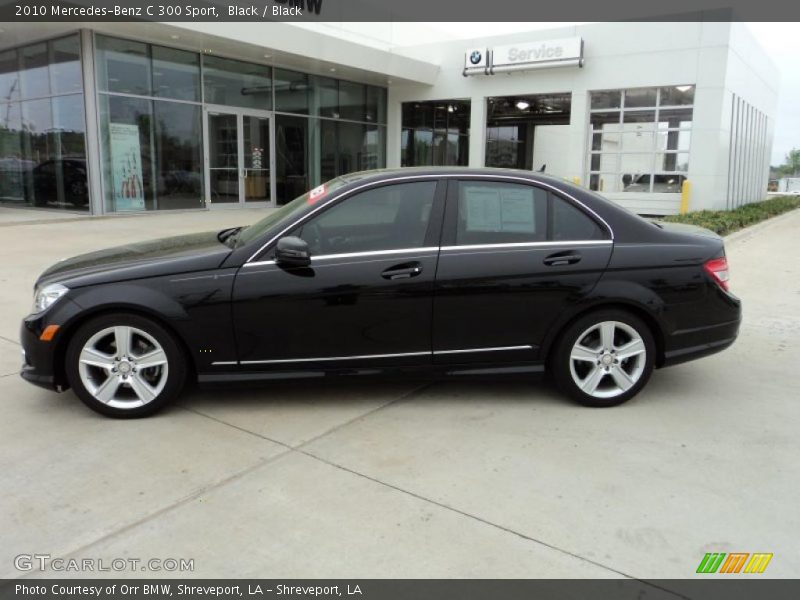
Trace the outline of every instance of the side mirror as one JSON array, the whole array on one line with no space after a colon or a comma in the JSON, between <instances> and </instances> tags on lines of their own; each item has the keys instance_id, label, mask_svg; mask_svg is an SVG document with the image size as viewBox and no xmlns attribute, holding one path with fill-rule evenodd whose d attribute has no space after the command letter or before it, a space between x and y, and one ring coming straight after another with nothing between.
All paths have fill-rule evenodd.
<instances>
[{"instance_id":1,"label":"side mirror","mask_svg":"<svg viewBox=\"0 0 800 600\"><path fill-rule=\"evenodd\" d=\"M298 237L292 236L288 236L279 239L276 245L275 260L278 265L286 267L306 267L310 265L311 261L310 251L307 242Z\"/></svg>"}]
</instances>

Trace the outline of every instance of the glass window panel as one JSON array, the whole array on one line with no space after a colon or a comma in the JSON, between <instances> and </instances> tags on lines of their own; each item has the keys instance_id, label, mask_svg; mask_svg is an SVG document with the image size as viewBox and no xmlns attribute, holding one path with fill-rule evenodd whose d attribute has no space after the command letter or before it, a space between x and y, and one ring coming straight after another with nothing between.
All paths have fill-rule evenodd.
<instances>
[{"instance_id":1,"label":"glass window panel","mask_svg":"<svg viewBox=\"0 0 800 600\"><path fill-rule=\"evenodd\" d=\"M51 42L51 53L50 76L52 92L58 94L82 91L82 79L80 59L80 44L78 35L68 37L55 40Z\"/></svg>"},{"instance_id":2,"label":"glass window panel","mask_svg":"<svg viewBox=\"0 0 800 600\"><path fill-rule=\"evenodd\" d=\"M653 153L643 153L639 154L620 154L620 172L623 174L631 174L648 173L652 171L653 165Z\"/></svg>"},{"instance_id":3,"label":"glass window panel","mask_svg":"<svg viewBox=\"0 0 800 600\"><path fill-rule=\"evenodd\" d=\"M239 202L239 163L237 115L228 113L210 113L208 115L208 139L209 157L208 161L209 175L209 196L212 203L217 204L227 204Z\"/></svg>"},{"instance_id":4,"label":"glass window panel","mask_svg":"<svg viewBox=\"0 0 800 600\"><path fill-rule=\"evenodd\" d=\"M312 219L295 233L309 244L312 254L319 255L358 252L378 251L423 246L427 230L437 182L426 181L386 185L359 193L330 208Z\"/></svg>"},{"instance_id":5,"label":"glass window panel","mask_svg":"<svg viewBox=\"0 0 800 600\"><path fill-rule=\"evenodd\" d=\"M670 128L689 128L692 124L692 115L693 111L690 107L689 109L661 109L659 112L659 129Z\"/></svg>"},{"instance_id":6,"label":"glass window panel","mask_svg":"<svg viewBox=\"0 0 800 600\"><path fill-rule=\"evenodd\" d=\"M143 95L151 95L151 66L147 44L97 35L96 40L97 76L99 89L103 91Z\"/></svg>"},{"instance_id":7,"label":"glass window panel","mask_svg":"<svg viewBox=\"0 0 800 600\"><path fill-rule=\"evenodd\" d=\"M325 77L313 76L311 78L313 98L312 99L313 108L311 113L320 116L335 118L340 118L338 86L337 80Z\"/></svg>"},{"instance_id":8,"label":"glass window panel","mask_svg":"<svg viewBox=\"0 0 800 600\"><path fill-rule=\"evenodd\" d=\"M402 129L401 134L401 167L414 166L413 159L413 148L412 143L414 130L410 129Z\"/></svg>"},{"instance_id":9,"label":"glass window panel","mask_svg":"<svg viewBox=\"0 0 800 600\"><path fill-rule=\"evenodd\" d=\"M0 102L12 101L20 99L20 88L18 56L16 50L0 51Z\"/></svg>"},{"instance_id":10,"label":"glass window panel","mask_svg":"<svg viewBox=\"0 0 800 600\"><path fill-rule=\"evenodd\" d=\"M243 134L244 184L244 202L271 201L270 182L271 173L270 164L269 129L269 118L246 115L242 117Z\"/></svg>"},{"instance_id":11,"label":"glass window panel","mask_svg":"<svg viewBox=\"0 0 800 600\"><path fill-rule=\"evenodd\" d=\"M553 215L552 219L553 225L552 240L565 240L576 241L605 239L606 235L596 223L579 209L563 199L553 195L552 200Z\"/></svg>"},{"instance_id":12,"label":"glass window panel","mask_svg":"<svg viewBox=\"0 0 800 600\"><path fill-rule=\"evenodd\" d=\"M193 101L200 101L200 70L199 55L195 53L156 46L152 46L151 50L152 56L153 96Z\"/></svg>"},{"instance_id":13,"label":"glass window panel","mask_svg":"<svg viewBox=\"0 0 800 600\"><path fill-rule=\"evenodd\" d=\"M625 110L623 116L623 124L635 123L648 124L649 128L654 128L655 124L655 110L643 110L631 111Z\"/></svg>"},{"instance_id":14,"label":"glass window panel","mask_svg":"<svg viewBox=\"0 0 800 600\"><path fill-rule=\"evenodd\" d=\"M276 175L276 191L278 204L284 204L301 195L312 187L309 180L309 118L280 115L275 115ZM280 89L276 84L276 92Z\"/></svg>"},{"instance_id":15,"label":"glass window panel","mask_svg":"<svg viewBox=\"0 0 800 600\"><path fill-rule=\"evenodd\" d=\"M622 187L621 191L633 193L651 193L651 185L652 175L649 173L626 173L621 176L620 182Z\"/></svg>"},{"instance_id":16,"label":"glass window panel","mask_svg":"<svg viewBox=\"0 0 800 600\"><path fill-rule=\"evenodd\" d=\"M275 69L274 76L276 110L278 111L302 114L308 114L309 110L309 77L307 74L281 69Z\"/></svg>"},{"instance_id":17,"label":"glass window panel","mask_svg":"<svg viewBox=\"0 0 800 600\"><path fill-rule=\"evenodd\" d=\"M34 165L23 156L23 138L21 108L20 103L13 103L2 106L2 119L0 119L0 204L19 205L26 203L24 174L28 172Z\"/></svg>"},{"instance_id":18,"label":"glass window panel","mask_svg":"<svg viewBox=\"0 0 800 600\"><path fill-rule=\"evenodd\" d=\"M691 85L682 85L684 86L664 87L660 88L660 106L675 106L692 105L694 100L695 86Z\"/></svg>"},{"instance_id":19,"label":"glass window panel","mask_svg":"<svg viewBox=\"0 0 800 600\"><path fill-rule=\"evenodd\" d=\"M84 100L82 94L56 97L52 99L53 123L53 143L56 157L53 162L55 177L48 182L46 178L40 182L54 189L58 205L73 210L89 210L89 202L85 139Z\"/></svg>"},{"instance_id":20,"label":"glass window panel","mask_svg":"<svg viewBox=\"0 0 800 600\"><path fill-rule=\"evenodd\" d=\"M656 171L666 171L670 172L675 171L680 171L684 172L688 171L688 161L689 157L688 153L662 153L664 152L656 154Z\"/></svg>"},{"instance_id":21,"label":"glass window panel","mask_svg":"<svg viewBox=\"0 0 800 600\"><path fill-rule=\"evenodd\" d=\"M203 58L205 102L208 103L268 110L272 108L272 87L270 67L261 65L214 57L207 56Z\"/></svg>"},{"instance_id":22,"label":"glass window panel","mask_svg":"<svg viewBox=\"0 0 800 600\"><path fill-rule=\"evenodd\" d=\"M410 102L408 103L403 103L403 127L426 128L433 129L433 103L423 102Z\"/></svg>"},{"instance_id":23,"label":"glass window panel","mask_svg":"<svg viewBox=\"0 0 800 600\"><path fill-rule=\"evenodd\" d=\"M612 193L622 191L621 180L618 175L611 173L599 173L590 175L590 189L594 191Z\"/></svg>"},{"instance_id":24,"label":"glass window panel","mask_svg":"<svg viewBox=\"0 0 800 600\"><path fill-rule=\"evenodd\" d=\"M625 108L638 107L656 107L657 89L655 88L641 88L639 89L635 89L625 90L625 100L624 104Z\"/></svg>"},{"instance_id":25,"label":"glass window panel","mask_svg":"<svg viewBox=\"0 0 800 600\"><path fill-rule=\"evenodd\" d=\"M599 153L593 153L591 156L591 161L590 163L592 171L606 171L604 172L615 171L617 168L619 154Z\"/></svg>"},{"instance_id":26,"label":"glass window panel","mask_svg":"<svg viewBox=\"0 0 800 600\"><path fill-rule=\"evenodd\" d=\"M691 130L662 130L657 132L657 142L656 150L688 151L691 143Z\"/></svg>"},{"instance_id":27,"label":"glass window panel","mask_svg":"<svg viewBox=\"0 0 800 600\"><path fill-rule=\"evenodd\" d=\"M160 210L169 209L198 208L203 207L203 178L201 108L194 105L161 101L157 101L153 103L154 109L154 124L156 159L156 208Z\"/></svg>"},{"instance_id":28,"label":"glass window panel","mask_svg":"<svg viewBox=\"0 0 800 600\"><path fill-rule=\"evenodd\" d=\"M366 90L365 85L346 81L339 81L339 97L340 117L343 119L362 121L366 120Z\"/></svg>"},{"instance_id":29,"label":"glass window panel","mask_svg":"<svg viewBox=\"0 0 800 600\"><path fill-rule=\"evenodd\" d=\"M627 152L652 152L654 149L655 132L648 129L642 129L634 131L626 131L621 134L622 140L622 151Z\"/></svg>"},{"instance_id":30,"label":"glass window panel","mask_svg":"<svg viewBox=\"0 0 800 600\"><path fill-rule=\"evenodd\" d=\"M144 210L152 210L154 206L153 162L155 158L152 147L152 101L145 99L100 95L100 118L103 153L104 191L107 212L120 212Z\"/></svg>"},{"instance_id":31,"label":"glass window panel","mask_svg":"<svg viewBox=\"0 0 800 600\"><path fill-rule=\"evenodd\" d=\"M20 50L21 62L20 68L21 72L22 98L35 98L50 95L47 43L40 43L25 47Z\"/></svg>"},{"instance_id":32,"label":"glass window panel","mask_svg":"<svg viewBox=\"0 0 800 600\"><path fill-rule=\"evenodd\" d=\"M414 160L413 165L418 166L425 166L432 165L433 157L433 132L428 130L421 130L419 129L414 131Z\"/></svg>"},{"instance_id":33,"label":"glass window panel","mask_svg":"<svg viewBox=\"0 0 800 600\"><path fill-rule=\"evenodd\" d=\"M318 120L320 132L319 136L320 160L320 182L325 182L337 177L337 139L336 122L325 120Z\"/></svg>"},{"instance_id":34,"label":"glass window panel","mask_svg":"<svg viewBox=\"0 0 800 600\"><path fill-rule=\"evenodd\" d=\"M593 129L601 129L606 130L619 129L621 114L619 111L611 111L607 112L590 113L590 122Z\"/></svg>"},{"instance_id":35,"label":"glass window panel","mask_svg":"<svg viewBox=\"0 0 800 600\"><path fill-rule=\"evenodd\" d=\"M534 186L496 182L462 181L459 185L458 220L456 235L456 245L463 245L545 241L547 237L547 192Z\"/></svg>"},{"instance_id":36,"label":"glass window panel","mask_svg":"<svg viewBox=\"0 0 800 600\"><path fill-rule=\"evenodd\" d=\"M592 150L601 150L607 152L615 152L621 150L621 133L613 131L610 132L604 131L602 132L592 134Z\"/></svg>"},{"instance_id":37,"label":"glass window panel","mask_svg":"<svg viewBox=\"0 0 800 600\"><path fill-rule=\"evenodd\" d=\"M686 178L684 175L676 174L654 174L653 179L652 191L655 193L680 193L683 182Z\"/></svg>"},{"instance_id":38,"label":"glass window panel","mask_svg":"<svg viewBox=\"0 0 800 600\"><path fill-rule=\"evenodd\" d=\"M386 128L382 126L377 126L367 125L365 128L364 139L362 151L363 155L361 161L363 169L375 169L384 168L386 163L385 153L386 139Z\"/></svg>"},{"instance_id":39,"label":"glass window panel","mask_svg":"<svg viewBox=\"0 0 800 600\"><path fill-rule=\"evenodd\" d=\"M591 92L590 97L590 105L591 109L619 108L621 105L621 90L609 90L607 91L599 91Z\"/></svg>"},{"instance_id":40,"label":"glass window panel","mask_svg":"<svg viewBox=\"0 0 800 600\"><path fill-rule=\"evenodd\" d=\"M368 162L364 146L366 130L366 126L360 124L342 123L338 123L339 127L337 132L338 136L337 145L338 150L337 165L337 175L341 175L366 169Z\"/></svg>"},{"instance_id":41,"label":"glass window panel","mask_svg":"<svg viewBox=\"0 0 800 600\"><path fill-rule=\"evenodd\" d=\"M468 166L469 154L469 135L458 135L458 155L456 165L461 166Z\"/></svg>"},{"instance_id":42,"label":"glass window panel","mask_svg":"<svg viewBox=\"0 0 800 600\"><path fill-rule=\"evenodd\" d=\"M386 89L374 86L367 86L366 115L366 120L372 122L386 124Z\"/></svg>"},{"instance_id":43,"label":"glass window panel","mask_svg":"<svg viewBox=\"0 0 800 600\"><path fill-rule=\"evenodd\" d=\"M26 186L26 200L31 205L40 207L57 206L58 200L57 189L52 185L48 185L54 180L55 168L53 160L57 158L54 148L51 99L39 99L27 101L21 104L22 112L22 147L24 159L29 167L25 174Z\"/></svg>"}]
</instances>

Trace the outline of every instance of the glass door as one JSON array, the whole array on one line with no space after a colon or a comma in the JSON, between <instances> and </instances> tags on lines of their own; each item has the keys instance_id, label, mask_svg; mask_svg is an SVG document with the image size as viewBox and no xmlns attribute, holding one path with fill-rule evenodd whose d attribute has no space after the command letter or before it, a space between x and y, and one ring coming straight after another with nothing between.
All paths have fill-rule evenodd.
<instances>
[{"instance_id":1,"label":"glass door","mask_svg":"<svg viewBox=\"0 0 800 600\"><path fill-rule=\"evenodd\" d=\"M238 118L236 114L213 113L208 112L208 173L209 181L207 187L211 204L231 204L240 202L239 168L240 156L239 147Z\"/></svg>"},{"instance_id":2,"label":"glass door","mask_svg":"<svg viewBox=\"0 0 800 600\"><path fill-rule=\"evenodd\" d=\"M270 183L270 118L244 114L242 118L243 140L243 155L244 163L243 167L244 183L243 198L244 202L271 202Z\"/></svg>"},{"instance_id":3,"label":"glass door","mask_svg":"<svg viewBox=\"0 0 800 600\"><path fill-rule=\"evenodd\" d=\"M228 107L220 107L206 110L207 144L207 202L212 206L251 206L257 203L272 204L272 159L271 118L269 113L258 111L242 111Z\"/></svg>"}]
</instances>

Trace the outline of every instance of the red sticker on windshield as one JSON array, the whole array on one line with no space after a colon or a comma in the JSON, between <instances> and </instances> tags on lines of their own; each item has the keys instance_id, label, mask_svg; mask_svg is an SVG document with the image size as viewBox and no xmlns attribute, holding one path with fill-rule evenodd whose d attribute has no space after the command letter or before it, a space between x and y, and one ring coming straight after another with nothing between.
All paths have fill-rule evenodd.
<instances>
[{"instance_id":1,"label":"red sticker on windshield","mask_svg":"<svg viewBox=\"0 0 800 600\"><path fill-rule=\"evenodd\" d=\"M326 188L324 184L313 189L309 192L309 196L307 202L309 204L313 204L319 200L320 198L324 196L326 192Z\"/></svg>"}]
</instances>

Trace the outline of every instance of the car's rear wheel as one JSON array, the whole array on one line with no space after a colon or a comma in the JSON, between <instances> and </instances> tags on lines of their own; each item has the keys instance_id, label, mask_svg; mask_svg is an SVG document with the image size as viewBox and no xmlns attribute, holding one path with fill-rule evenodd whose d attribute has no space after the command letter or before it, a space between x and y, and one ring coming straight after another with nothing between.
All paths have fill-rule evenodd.
<instances>
[{"instance_id":1,"label":"car's rear wheel","mask_svg":"<svg viewBox=\"0 0 800 600\"><path fill-rule=\"evenodd\" d=\"M653 335L646 323L634 315L623 310L603 310L588 314L576 321L564 331L556 347L551 366L555 380L560 389L582 404L594 407L606 407L618 405L632 398L645 386L653 371L655 355L655 344Z\"/></svg>"},{"instance_id":2,"label":"car's rear wheel","mask_svg":"<svg viewBox=\"0 0 800 600\"><path fill-rule=\"evenodd\" d=\"M67 348L65 369L70 385L81 400L92 409L107 416L122 418L133 418L151 415L177 396L182 388L186 377L185 355L174 337L156 322L141 316L121 313L104 315L91 320L80 327L73 336Z\"/></svg>"}]
</instances>

